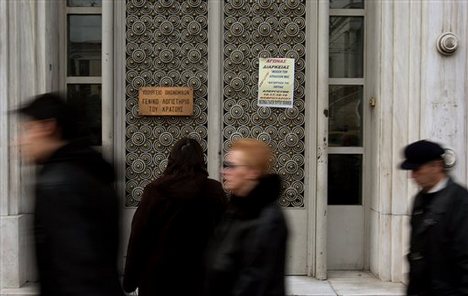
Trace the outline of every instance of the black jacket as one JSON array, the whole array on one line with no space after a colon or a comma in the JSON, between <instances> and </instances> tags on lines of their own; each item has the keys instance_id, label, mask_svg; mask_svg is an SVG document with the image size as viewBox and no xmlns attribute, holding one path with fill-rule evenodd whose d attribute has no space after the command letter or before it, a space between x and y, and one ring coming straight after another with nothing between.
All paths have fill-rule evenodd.
<instances>
[{"instance_id":1,"label":"black jacket","mask_svg":"<svg viewBox=\"0 0 468 296\"><path fill-rule=\"evenodd\" d=\"M225 195L221 185L218 181L208 179L206 175L201 174L187 178L180 176L163 176L146 186L140 203L133 217L131 233L128 247L123 285L126 292L132 292L138 287L140 296L152 295L169 296L200 296L203 284L203 272L204 256L207 242L225 209L226 201Z\"/></svg>"},{"instance_id":2,"label":"black jacket","mask_svg":"<svg viewBox=\"0 0 468 296\"><path fill-rule=\"evenodd\" d=\"M455 296L468 295L468 191L450 179L445 189L435 193L420 193L415 197L411 220L410 252L408 256L410 268L408 295L429 296Z\"/></svg>"},{"instance_id":3,"label":"black jacket","mask_svg":"<svg viewBox=\"0 0 468 296\"><path fill-rule=\"evenodd\" d=\"M114 295L123 295L118 278L117 263L118 238L119 234L118 223L118 199L113 189L114 172L111 166L94 150L78 144L68 144L58 150L42 164L37 176L34 227L37 264L40 283L40 292L42 296L85 295L89 296Z\"/></svg>"},{"instance_id":4,"label":"black jacket","mask_svg":"<svg viewBox=\"0 0 468 296\"><path fill-rule=\"evenodd\" d=\"M207 267L207 277L205 287L205 295L210 296L281 296L285 295L284 277L287 236L287 228L284 216L280 207L277 202L280 193L281 181L278 175L264 176L248 196L244 197L232 196L226 214L216 232L209 248Z\"/></svg>"}]
</instances>

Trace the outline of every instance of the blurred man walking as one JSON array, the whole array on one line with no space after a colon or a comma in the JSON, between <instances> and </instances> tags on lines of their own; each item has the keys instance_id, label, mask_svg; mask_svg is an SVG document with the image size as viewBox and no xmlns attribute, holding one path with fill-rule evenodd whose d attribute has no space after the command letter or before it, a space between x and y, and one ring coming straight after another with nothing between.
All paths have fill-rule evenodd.
<instances>
[{"instance_id":1,"label":"blurred man walking","mask_svg":"<svg viewBox=\"0 0 468 296\"><path fill-rule=\"evenodd\" d=\"M114 175L113 168L96 152L78 140L79 134L76 124L77 120L69 106L56 94L45 94L37 97L17 111L22 116L21 131L18 143L25 161L39 165L35 189L35 215L34 224L36 253L41 295L46 296L83 295L90 296L113 295L123 295L118 279L117 266L118 230L118 200L113 188Z\"/></svg>"}]
</instances>

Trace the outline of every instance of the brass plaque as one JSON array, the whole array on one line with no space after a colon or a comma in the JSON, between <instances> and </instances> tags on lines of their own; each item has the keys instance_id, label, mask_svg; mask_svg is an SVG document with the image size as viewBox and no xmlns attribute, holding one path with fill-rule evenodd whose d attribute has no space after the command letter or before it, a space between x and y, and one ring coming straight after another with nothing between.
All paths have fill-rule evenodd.
<instances>
[{"instance_id":1,"label":"brass plaque","mask_svg":"<svg viewBox=\"0 0 468 296\"><path fill-rule=\"evenodd\" d=\"M147 116L189 116L193 115L193 89L189 87L141 87L139 90L139 114Z\"/></svg>"}]
</instances>

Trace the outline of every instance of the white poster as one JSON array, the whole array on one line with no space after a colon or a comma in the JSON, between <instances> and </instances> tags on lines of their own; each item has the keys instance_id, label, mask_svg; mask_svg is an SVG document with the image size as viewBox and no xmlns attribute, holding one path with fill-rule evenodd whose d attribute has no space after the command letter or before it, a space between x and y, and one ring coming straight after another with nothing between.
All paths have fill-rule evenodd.
<instances>
[{"instance_id":1,"label":"white poster","mask_svg":"<svg viewBox=\"0 0 468 296\"><path fill-rule=\"evenodd\" d=\"M264 107L293 108L294 81L294 59L288 58L259 58L259 71L258 94L258 106Z\"/></svg>"}]
</instances>

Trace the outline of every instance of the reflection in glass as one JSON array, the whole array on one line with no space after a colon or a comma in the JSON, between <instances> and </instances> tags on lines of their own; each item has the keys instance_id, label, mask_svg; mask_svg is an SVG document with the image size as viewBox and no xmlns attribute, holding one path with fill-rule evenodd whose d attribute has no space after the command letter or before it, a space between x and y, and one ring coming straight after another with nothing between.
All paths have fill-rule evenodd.
<instances>
[{"instance_id":1,"label":"reflection in glass","mask_svg":"<svg viewBox=\"0 0 468 296\"><path fill-rule=\"evenodd\" d=\"M363 78L363 40L364 36L363 23L363 17L343 17L330 17L329 55L329 70L330 78Z\"/></svg>"},{"instance_id":2,"label":"reflection in glass","mask_svg":"<svg viewBox=\"0 0 468 296\"><path fill-rule=\"evenodd\" d=\"M72 7L101 7L102 5L102 0L68 0L67 2L67 6Z\"/></svg>"},{"instance_id":3,"label":"reflection in glass","mask_svg":"<svg viewBox=\"0 0 468 296\"><path fill-rule=\"evenodd\" d=\"M101 76L101 15L68 15L68 76Z\"/></svg>"},{"instance_id":4,"label":"reflection in glass","mask_svg":"<svg viewBox=\"0 0 468 296\"><path fill-rule=\"evenodd\" d=\"M363 109L362 105L363 87L358 85L342 86L344 85L329 85L329 146L333 147L342 146L362 146L362 137Z\"/></svg>"},{"instance_id":5,"label":"reflection in glass","mask_svg":"<svg viewBox=\"0 0 468 296\"><path fill-rule=\"evenodd\" d=\"M328 173L328 205L362 205L362 155L348 154L329 154Z\"/></svg>"},{"instance_id":6,"label":"reflection in glass","mask_svg":"<svg viewBox=\"0 0 468 296\"><path fill-rule=\"evenodd\" d=\"M69 102L71 103L75 110L81 116L77 116L81 119L80 125L85 128L87 132L90 136L91 144L95 146L100 146L101 144L102 133L101 122L101 84L69 84L67 87L67 97Z\"/></svg>"},{"instance_id":7,"label":"reflection in glass","mask_svg":"<svg viewBox=\"0 0 468 296\"><path fill-rule=\"evenodd\" d=\"M364 7L364 0L330 0L330 9L363 9Z\"/></svg>"}]
</instances>

